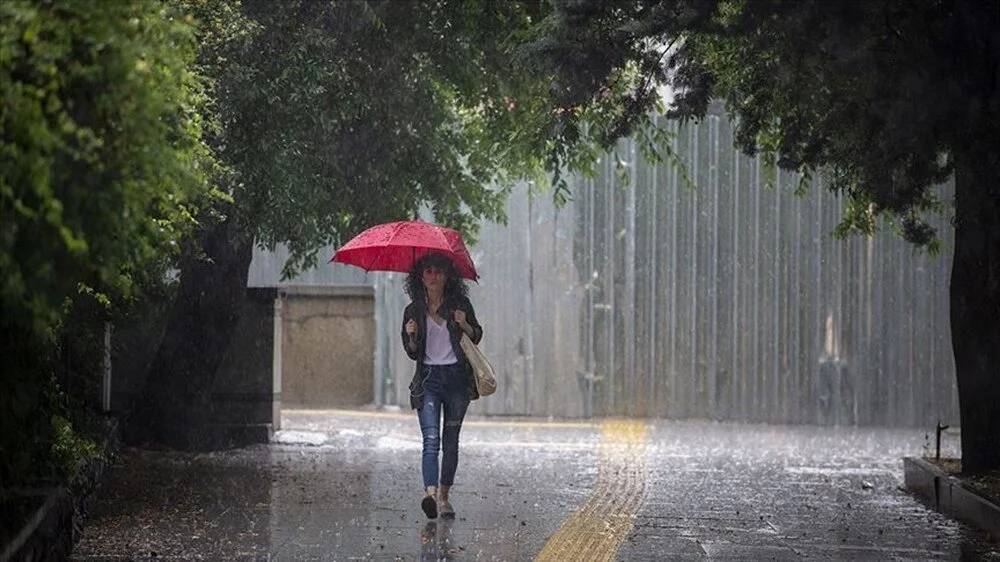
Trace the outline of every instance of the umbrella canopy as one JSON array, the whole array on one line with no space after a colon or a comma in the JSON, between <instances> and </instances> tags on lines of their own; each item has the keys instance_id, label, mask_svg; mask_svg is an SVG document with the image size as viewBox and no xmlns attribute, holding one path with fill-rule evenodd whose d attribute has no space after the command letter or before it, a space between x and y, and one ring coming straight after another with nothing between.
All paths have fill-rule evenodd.
<instances>
[{"instance_id":1,"label":"umbrella canopy","mask_svg":"<svg viewBox=\"0 0 1000 562\"><path fill-rule=\"evenodd\" d=\"M386 271L409 272L415 262L428 253L441 253L451 258L460 276L472 280L477 280L478 276L471 258L460 234L455 230L438 225L421 221L401 221L373 226L359 234L342 247L337 250L330 261L357 266L368 271Z\"/></svg>"}]
</instances>

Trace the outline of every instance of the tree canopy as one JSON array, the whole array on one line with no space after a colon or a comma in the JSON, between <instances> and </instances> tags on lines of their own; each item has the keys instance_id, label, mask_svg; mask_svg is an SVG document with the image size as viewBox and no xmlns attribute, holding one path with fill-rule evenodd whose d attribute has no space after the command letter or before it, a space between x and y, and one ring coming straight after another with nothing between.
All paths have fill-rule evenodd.
<instances>
[{"instance_id":1,"label":"tree canopy","mask_svg":"<svg viewBox=\"0 0 1000 562\"><path fill-rule=\"evenodd\" d=\"M537 145L547 140L526 126L544 106L530 101L543 99L544 83L516 71L510 54L514 37L540 18L540 3L518 2L326 2L245 0L241 33L222 35L234 24L218 25L220 11L233 11L232 3L188 3L197 19L210 24L202 27L202 63L215 82L214 96L222 130L215 143L219 156L232 172L225 186L252 235L265 246L286 242L293 255L287 271L314 262L316 250L372 224L412 216L425 204L431 207L437 220L473 235L480 220L502 220L506 191L517 178L538 178L543 164Z\"/></svg>"},{"instance_id":2,"label":"tree canopy","mask_svg":"<svg viewBox=\"0 0 1000 562\"><path fill-rule=\"evenodd\" d=\"M1000 136L1000 101L995 76L997 5L989 2L876 0L863 2L746 0L622 1L561 0L526 50L537 66L554 74L554 104L565 108L566 129L579 128L579 109L601 104L614 107L615 120L606 142L648 124L648 112L660 102L660 88L670 87L675 94L667 114L681 118L703 118L712 100L721 99L735 119L737 143L744 152L776 159L779 166L808 176L820 169L828 176L830 187L849 196L843 230L870 233L883 212L896 220L906 238L922 246L935 241L934 231L921 217L942 207L934 188L953 174L956 152L972 143L995 142Z\"/></svg>"},{"instance_id":3,"label":"tree canopy","mask_svg":"<svg viewBox=\"0 0 1000 562\"><path fill-rule=\"evenodd\" d=\"M148 261L165 253L191 228L193 211L206 195L211 159L202 138L204 89L192 67L197 47L191 26L165 4L111 2L96 10L91 2L40 3L16 1L0 3L0 253L4 316L9 320L23 321L40 332L57 322L64 299L76 294L81 284L103 291L127 292Z\"/></svg>"}]
</instances>

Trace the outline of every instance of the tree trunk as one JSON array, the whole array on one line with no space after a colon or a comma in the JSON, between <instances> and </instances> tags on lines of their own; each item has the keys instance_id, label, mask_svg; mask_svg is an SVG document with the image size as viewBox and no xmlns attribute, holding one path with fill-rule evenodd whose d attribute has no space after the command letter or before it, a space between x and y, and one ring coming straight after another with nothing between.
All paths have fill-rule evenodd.
<instances>
[{"instance_id":1,"label":"tree trunk","mask_svg":"<svg viewBox=\"0 0 1000 562\"><path fill-rule=\"evenodd\" d=\"M165 332L147 376L145 387L128 425L129 439L133 441L151 441L183 449L202 449L208 447L206 427L213 420L213 406L211 396L216 375L236 328L241 304L245 297L249 267L252 256L252 240L239 228L237 219L231 215L225 222L213 222L200 237L200 243L193 252L186 252L181 261L180 285L177 297L172 307Z\"/></svg>"},{"instance_id":2,"label":"tree trunk","mask_svg":"<svg viewBox=\"0 0 1000 562\"><path fill-rule=\"evenodd\" d=\"M956 213L954 258L950 289L950 311L952 339L959 396L963 471L969 473L1000 469L1000 156L984 146L982 149L957 155L955 178L956 190L955 201Z\"/></svg>"}]
</instances>

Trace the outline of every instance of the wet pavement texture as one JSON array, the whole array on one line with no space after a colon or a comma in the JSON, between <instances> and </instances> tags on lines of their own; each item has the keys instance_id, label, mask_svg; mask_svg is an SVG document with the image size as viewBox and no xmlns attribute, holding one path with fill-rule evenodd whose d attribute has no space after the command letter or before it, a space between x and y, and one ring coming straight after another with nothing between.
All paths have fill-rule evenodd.
<instances>
[{"instance_id":1,"label":"wet pavement texture","mask_svg":"<svg viewBox=\"0 0 1000 562\"><path fill-rule=\"evenodd\" d=\"M685 560L1000 560L1000 545L987 542L981 533L929 510L902 490L902 456L924 454L925 434L907 430L795 427L685 421L628 421L563 422L469 418L463 428L459 469L452 495L457 519L428 521L421 511L420 434L415 415L400 413L286 410L275 444L204 454L126 449L104 483L74 553L73 560Z\"/></svg>"}]
</instances>

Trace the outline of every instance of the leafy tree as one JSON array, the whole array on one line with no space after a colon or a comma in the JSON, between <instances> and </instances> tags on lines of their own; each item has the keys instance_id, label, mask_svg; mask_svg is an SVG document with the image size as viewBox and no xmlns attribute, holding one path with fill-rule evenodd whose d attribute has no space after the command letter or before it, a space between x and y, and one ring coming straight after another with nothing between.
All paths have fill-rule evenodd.
<instances>
[{"instance_id":1,"label":"leafy tree","mask_svg":"<svg viewBox=\"0 0 1000 562\"><path fill-rule=\"evenodd\" d=\"M113 3L96 10L93 2L82 0L62 3L6 2L0 7L0 65L0 110L0 199L3 217L0 227L0 266L4 270L2 294L4 308L32 321L32 327L43 332L58 316L64 299L75 294L80 283L127 292L133 271L176 239L191 219L192 204L204 193L208 151L201 139L202 122L198 111L204 93L191 67L196 48L189 24L170 16L168 8L154 3Z\"/></svg>"},{"instance_id":2,"label":"leafy tree","mask_svg":"<svg viewBox=\"0 0 1000 562\"><path fill-rule=\"evenodd\" d=\"M444 0L345 2L244 0L242 4L221 1L181 3L199 21L200 69L213 80L214 115L221 127L211 142L225 168L216 185L228 196L199 218L199 236L186 247L181 260L179 294L151 371L146 396L138 408L146 432L133 436L190 448L203 445L201 429L213 416L209 390L237 321L244 293L253 244L286 243L293 254L285 273L314 262L318 249L376 223L414 216L421 205L430 205L437 220L473 235L478 220L503 220L503 202L514 179L539 176L548 139L535 124L548 123L545 84L517 71L508 46L542 16L538 2L453 2Z\"/></svg>"},{"instance_id":3,"label":"leafy tree","mask_svg":"<svg viewBox=\"0 0 1000 562\"><path fill-rule=\"evenodd\" d=\"M191 68L197 51L192 27L165 5L155 2L97 2L89 0L50 2L11 0L0 3L0 316L0 353L4 358L0 413L0 487L72 449L53 377L57 333L69 307L83 293L108 305L132 294L151 262L162 260L193 223L193 210L207 198L206 175L213 165L202 135L204 125L199 110L205 99L202 84Z\"/></svg>"},{"instance_id":4,"label":"leafy tree","mask_svg":"<svg viewBox=\"0 0 1000 562\"><path fill-rule=\"evenodd\" d=\"M936 232L921 218L944 207L935 188L951 176L955 181L954 216L955 242L951 289L951 325L961 411L963 470L1000 469L1000 369L1000 168L1000 3L977 0L869 0L864 2L817 0L568 0L558 2L526 48L527 57L553 76L553 101L564 123L556 147L576 144L587 124L595 130L588 137L605 145L633 129L648 130L648 112L659 103L658 88L669 85L677 92L668 114L683 118L701 118L712 99L722 99L735 119L737 145L747 154L764 153L782 167L809 175L821 171L832 179L830 187L848 196L841 232L872 232L882 215L892 220L907 239L919 245L937 245ZM601 124L587 120L594 107L614 118Z\"/></svg>"}]
</instances>

